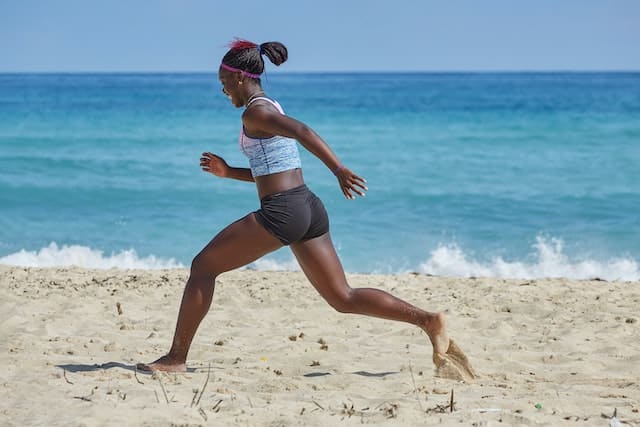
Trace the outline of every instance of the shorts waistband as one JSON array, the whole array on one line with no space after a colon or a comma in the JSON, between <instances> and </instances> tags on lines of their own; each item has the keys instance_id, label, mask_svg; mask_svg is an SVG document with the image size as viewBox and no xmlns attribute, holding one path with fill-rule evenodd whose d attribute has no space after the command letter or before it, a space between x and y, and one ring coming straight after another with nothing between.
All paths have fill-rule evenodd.
<instances>
[{"instance_id":1,"label":"shorts waistband","mask_svg":"<svg viewBox=\"0 0 640 427\"><path fill-rule=\"evenodd\" d=\"M289 189L279 192L267 195L260 199L262 201L260 202L265 201L273 198L283 196L295 194L305 193L309 191L309 190L306 184L302 184L302 185Z\"/></svg>"}]
</instances>

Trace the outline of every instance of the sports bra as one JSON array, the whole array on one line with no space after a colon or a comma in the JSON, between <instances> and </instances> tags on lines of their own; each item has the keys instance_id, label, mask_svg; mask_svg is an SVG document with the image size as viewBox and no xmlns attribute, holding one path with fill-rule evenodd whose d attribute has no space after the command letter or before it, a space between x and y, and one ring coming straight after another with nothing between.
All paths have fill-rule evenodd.
<instances>
[{"instance_id":1,"label":"sports bra","mask_svg":"<svg viewBox=\"0 0 640 427\"><path fill-rule=\"evenodd\" d=\"M241 151L248 157L251 171L253 177L267 175L294 169L302 167L296 140L294 139L277 135L266 139L248 137L244 131L244 127L242 127L240 133L239 143ZM257 100L264 100L274 105L281 114L285 113L277 101L264 97L256 97L247 104L247 107Z\"/></svg>"}]
</instances>

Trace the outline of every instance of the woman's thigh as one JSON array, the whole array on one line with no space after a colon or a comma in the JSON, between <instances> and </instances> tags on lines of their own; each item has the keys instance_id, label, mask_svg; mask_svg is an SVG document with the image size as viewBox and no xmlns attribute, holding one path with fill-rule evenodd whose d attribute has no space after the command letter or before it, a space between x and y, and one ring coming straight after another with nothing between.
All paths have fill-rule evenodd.
<instances>
[{"instance_id":1,"label":"woman's thigh","mask_svg":"<svg viewBox=\"0 0 640 427\"><path fill-rule=\"evenodd\" d=\"M306 276L322 297L332 305L345 299L351 290L347 282L345 274L328 232L318 237L291 244L291 249Z\"/></svg>"},{"instance_id":2,"label":"woman's thigh","mask_svg":"<svg viewBox=\"0 0 640 427\"><path fill-rule=\"evenodd\" d=\"M281 242L256 221L255 216L251 213L226 227L211 240L193 260L191 271L191 275L217 275L246 265L283 246Z\"/></svg>"}]
</instances>

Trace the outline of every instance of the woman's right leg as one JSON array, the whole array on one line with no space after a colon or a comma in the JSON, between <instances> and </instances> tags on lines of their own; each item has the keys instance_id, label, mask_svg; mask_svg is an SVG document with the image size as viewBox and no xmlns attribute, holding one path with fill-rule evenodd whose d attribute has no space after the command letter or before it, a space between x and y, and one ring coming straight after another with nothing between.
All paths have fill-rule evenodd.
<instances>
[{"instance_id":1,"label":"woman's right leg","mask_svg":"<svg viewBox=\"0 0 640 427\"><path fill-rule=\"evenodd\" d=\"M193 338L200 323L209 310L213 296L216 277L220 274L248 264L268 253L273 251L283 246L281 242L256 221L253 213L233 223L220 232L193 260L189 277L183 295L172 345L168 354L149 364L138 364L137 368L146 371L186 371L186 359Z\"/></svg>"},{"instance_id":2,"label":"woman's right leg","mask_svg":"<svg viewBox=\"0 0 640 427\"><path fill-rule=\"evenodd\" d=\"M311 283L325 300L338 311L345 313L361 314L386 319L407 322L418 326L426 332L432 344L434 354L445 354L449 348L449 339L446 329L444 313L428 312L414 306L384 291L370 288L351 288L347 282L344 270L336 253L329 232L324 235L308 240L298 242L291 244L291 248L303 271Z\"/></svg>"}]
</instances>

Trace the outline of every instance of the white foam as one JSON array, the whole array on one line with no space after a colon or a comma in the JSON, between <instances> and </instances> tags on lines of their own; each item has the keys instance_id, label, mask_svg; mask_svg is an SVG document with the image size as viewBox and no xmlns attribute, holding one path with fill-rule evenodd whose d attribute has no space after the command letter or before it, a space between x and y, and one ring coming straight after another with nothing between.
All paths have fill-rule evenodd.
<instances>
[{"instance_id":1,"label":"white foam","mask_svg":"<svg viewBox=\"0 0 640 427\"><path fill-rule=\"evenodd\" d=\"M496 257L487 262L480 262L471 257L456 244L442 244L430 253L428 260L419 264L418 269L405 267L400 270L391 266L383 271L387 274L399 273L413 271L440 276L517 278L527 279L562 277L573 279L590 279L599 278L607 280L640 281L640 265L636 260L629 258L613 258L608 260L580 259L571 259L563 252L563 240L552 238L537 237L530 262L518 261L508 261L500 257ZM153 256L139 257L135 250L131 249L105 255L103 251L83 246L73 245L59 247L55 242L37 251L23 250L0 258L0 264L30 267L48 267L77 266L85 268L159 269L186 268L173 258L164 259ZM277 260L267 256L249 265L248 269L263 271L301 271L294 257L287 260Z\"/></svg>"},{"instance_id":2,"label":"white foam","mask_svg":"<svg viewBox=\"0 0 640 427\"><path fill-rule=\"evenodd\" d=\"M30 251L22 250L4 257L0 258L0 264L28 267L47 267L76 266L86 268L107 269L111 268L134 269L165 269L180 268L184 266L172 259L161 259L152 255L142 258L138 256L134 249L125 250L105 256L103 251L77 245L59 247L54 241L48 246L37 251Z\"/></svg>"},{"instance_id":3,"label":"white foam","mask_svg":"<svg viewBox=\"0 0 640 427\"><path fill-rule=\"evenodd\" d=\"M267 258L263 258L254 262L246 268L261 271L299 271L301 270L296 260L292 258L287 261L278 261L273 259Z\"/></svg>"},{"instance_id":4,"label":"white foam","mask_svg":"<svg viewBox=\"0 0 640 427\"><path fill-rule=\"evenodd\" d=\"M430 258L425 262L420 264L419 271L423 273L442 276L480 277L521 278L525 279L546 278L592 279L597 278L606 280L635 281L640 280L640 270L638 262L630 258L614 258L603 261L588 259L577 259L571 260L563 251L563 241L559 239L542 237L538 236L534 245L534 261L530 263L516 261L510 262L496 256L489 262L484 263L468 258L464 251L456 245L441 245L430 253Z\"/></svg>"},{"instance_id":5,"label":"white foam","mask_svg":"<svg viewBox=\"0 0 640 427\"><path fill-rule=\"evenodd\" d=\"M152 255L144 258L139 257L134 249L125 250L105 256L103 251L79 245L64 245L60 247L53 241L49 246L33 251L21 250L17 252L0 258L0 264L27 267L53 267L76 266L84 268L107 269L111 268L132 269L162 269L185 268L185 266L173 259L161 259ZM257 260L245 268L260 271L299 271L300 268L293 257L288 260L279 261L268 257Z\"/></svg>"}]
</instances>

